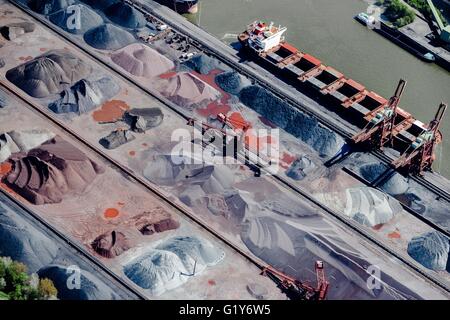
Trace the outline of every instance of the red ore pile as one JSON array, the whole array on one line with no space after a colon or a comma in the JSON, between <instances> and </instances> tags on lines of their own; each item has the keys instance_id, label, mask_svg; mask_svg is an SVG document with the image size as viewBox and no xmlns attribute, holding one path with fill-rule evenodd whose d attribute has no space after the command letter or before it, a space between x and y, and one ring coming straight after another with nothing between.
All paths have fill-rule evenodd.
<instances>
[{"instance_id":1,"label":"red ore pile","mask_svg":"<svg viewBox=\"0 0 450 320\"><path fill-rule=\"evenodd\" d=\"M3 179L7 185L20 195L32 203L38 205L54 203L60 203L64 197L83 192L93 182L97 175L103 173L103 168L91 160L83 153L72 145L58 136L27 152L13 153L8 161L11 165L12 169Z\"/></svg>"}]
</instances>

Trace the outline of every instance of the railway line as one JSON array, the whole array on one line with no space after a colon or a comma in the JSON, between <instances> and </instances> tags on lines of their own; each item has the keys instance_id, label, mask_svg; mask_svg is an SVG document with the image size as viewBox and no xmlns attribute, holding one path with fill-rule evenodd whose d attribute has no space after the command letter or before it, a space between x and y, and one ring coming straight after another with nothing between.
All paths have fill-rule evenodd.
<instances>
[{"instance_id":1,"label":"railway line","mask_svg":"<svg viewBox=\"0 0 450 320\"><path fill-rule=\"evenodd\" d=\"M19 90L7 82L2 80L0 84L5 89L25 103L29 107L56 125L76 140L98 155L131 178L177 211L190 219L241 255L262 271L266 268L266 264L244 250L232 242L215 230L204 221L194 215L182 206L169 200L166 195L140 176L105 153L105 152L79 136L76 132L68 128L58 119L42 110L39 106L25 98ZM281 187L297 194L309 203L321 209L328 217L337 222L344 225L364 238L365 240L389 255L394 257L407 266L411 271L437 286L447 293L450 293L450 285L442 281L437 277L430 273L414 262L407 256L397 252L392 249L386 244L375 238L355 222L347 219L340 214L327 207L299 188L295 186L281 177L272 175L272 177ZM132 80L128 75L114 68L90 51L80 45L47 21L13 1L9 1L14 5L29 15L39 23L45 25L50 31L74 46L92 59L112 72L127 83L138 88L144 93L152 96L171 109L186 121L190 118L178 110L175 105L157 93L150 89L146 88ZM340 134L344 134L345 129L339 128ZM259 167L262 171L266 170L258 164L252 164ZM228 64L233 62L226 60L220 59ZM255 79L259 83L265 83ZM247 75L246 70L242 72ZM345 133L347 137L351 135ZM303 113L306 110L301 109ZM295 102L296 105L300 103Z\"/></svg>"}]
</instances>

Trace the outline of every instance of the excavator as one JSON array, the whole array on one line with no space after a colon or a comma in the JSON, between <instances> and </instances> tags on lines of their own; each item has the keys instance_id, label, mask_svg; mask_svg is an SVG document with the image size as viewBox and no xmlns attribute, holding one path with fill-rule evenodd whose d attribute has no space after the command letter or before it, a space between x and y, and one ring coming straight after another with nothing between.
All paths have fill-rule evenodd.
<instances>
[{"instance_id":1,"label":"excavator","mask_svg":"<svg viewBox=\"0 0 450 320\"><path fill-rule=\"evenodd\" d=\"M422 132L409 146L402 154L399 158L392 162L392 166L397 169L403 168L407 168L408 172L413 174L422 175L425 170L431 170L432 164L435 158L435 149L437 144L441 142L442 138L441 132L439 131L440 125L446 111L447 107L446 103L441 103L433 120L428 124L427 129Z\"/></svg>"},{"instance_id":2,"label":"excavator","mask_svg":"<svg viewBox=\"0 0 450 320\"><path fill-rule=\"evenodd\" d=\"M317 281L316 288L308 284L286 275L279 271L278 271L271 267L267 267L263 268L262 274L270 278L277 283L279 287L283 290L290 299L295 300L325 300L329 287L329 283L326 278L323 261L318 260L315 264L315 269Z\"/></svg>"}]
</instances>

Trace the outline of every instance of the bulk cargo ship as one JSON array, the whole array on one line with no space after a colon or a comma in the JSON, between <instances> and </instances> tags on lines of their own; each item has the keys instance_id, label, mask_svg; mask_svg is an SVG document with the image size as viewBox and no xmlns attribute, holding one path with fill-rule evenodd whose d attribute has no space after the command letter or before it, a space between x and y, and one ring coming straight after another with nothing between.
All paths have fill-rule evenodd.
<instances>
[{"instance_id":1,"label":"bulk cargo ship","mask_svg":"<svg viewBox=\"0 0 450 320\"><path fill-rule=\"evenodd\" d=\"M238 35L238 39L244 50L262 64L275 73L286 82L317 100L318 98L327 107L352 124L362 129L360 133L353 137L353 142L374 145L381 149L387 144L397 150L402 155L392 164L397 168L406 168L410 172L420 174L425 170L430 169L435 157L434 151L437 144L441 142L442 136L439 130L439 126L447 106L442 102L435 117L429 124L425 124L415 118L408 112L398 107L399 101L407 82L401 80L393 97L387 99L376 93L367 89L366 87L333 68L324 64L317 58L301 51L292 45L285 41L284 35L287 31L287 27L277 26L272 23L268 24L260 21L256 21L248 26L245 31Z\"/></svg>"}]
</instances>

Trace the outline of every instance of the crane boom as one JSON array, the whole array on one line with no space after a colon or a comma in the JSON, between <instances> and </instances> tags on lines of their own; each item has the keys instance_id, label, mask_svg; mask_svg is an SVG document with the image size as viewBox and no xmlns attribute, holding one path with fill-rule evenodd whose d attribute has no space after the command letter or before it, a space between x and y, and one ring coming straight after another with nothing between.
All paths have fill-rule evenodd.
<instances>
[{"instance_id":1,"label":"crane boom","mask_svg":"<svg viewBox=\"0 0 450 320\"><path fill-rule=\"evenodd\" d=\"M391 164L396 168L407 167L409 173L417 174L421 174L426 170L430 170L435 157L435 150L436 146L442 139L442 135L439 130L443 118L447 107L446 103L441 103L434 118L423 132L416 138L399 158Z\"/></svg>"},{"instance_id":2,"label":"crane boom","mask_svg":"<svg viewBox=\"0 0 450 320\"><path fill-rule=\"evenodd\" d=\"M432 0L427 0L428 5L437 24L440 31L440 37L442 41L448 44L450 43L450 26L446 26L442 20L438 10L435 6Z\"/></svg>"},{"instance_id":3,"label":"crane boom","mask_svg":"<svg viewBox=\"0 0 450 320\"><path fill-rule=\"evenodd\" d=\"M442 20L437 9L434 4L432 0L427 0L427 2L430 8L435 20L437 23L440 30L443 30L445 27L445 25Z\"/></svg>"}]
</instances>

